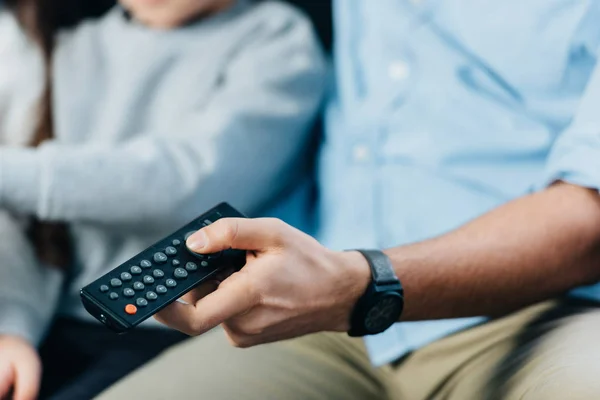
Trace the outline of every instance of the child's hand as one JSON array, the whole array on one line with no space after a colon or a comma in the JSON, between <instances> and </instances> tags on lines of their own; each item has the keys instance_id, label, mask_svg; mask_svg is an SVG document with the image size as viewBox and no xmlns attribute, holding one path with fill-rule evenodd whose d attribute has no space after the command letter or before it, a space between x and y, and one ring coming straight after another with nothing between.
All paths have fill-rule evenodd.
<instances>
[{"instance_id":1,"label":"child's hand","mask_svg":"<svg viewBox=\"0 0 600 400\"><path fill-rule=\"evenodd\" d=\"M35 348L23 339L15 336L0 336L0 399L9 399L9 395L13 393L12 400L35 400L38 395L41 377L41 362Z\"/></svg>"}]
</instances>

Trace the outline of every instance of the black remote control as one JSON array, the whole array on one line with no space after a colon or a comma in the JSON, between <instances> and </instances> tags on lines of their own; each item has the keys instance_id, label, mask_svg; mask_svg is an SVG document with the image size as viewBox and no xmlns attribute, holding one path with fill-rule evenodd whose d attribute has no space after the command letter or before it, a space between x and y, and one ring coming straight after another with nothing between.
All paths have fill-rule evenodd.
<instances>
[{"instance_id":1,"label":"black remote control","mask_svg":"<svg viewBox=\"0 0 600 400\"><path fill-rule=\"evenodd\" d=\"M133 328L182 296L195 287L211 278L223 268L231 267L239 271L246 263L246 251L230 249L216 254L198 255L188 250L185 243L189 235L221 218L245 216L226 203L222 203L165 238L130 259L102 277L82 289L80 293L84 307L93 316L111 329L121 334Z\"/></svg>"}]
</instances>

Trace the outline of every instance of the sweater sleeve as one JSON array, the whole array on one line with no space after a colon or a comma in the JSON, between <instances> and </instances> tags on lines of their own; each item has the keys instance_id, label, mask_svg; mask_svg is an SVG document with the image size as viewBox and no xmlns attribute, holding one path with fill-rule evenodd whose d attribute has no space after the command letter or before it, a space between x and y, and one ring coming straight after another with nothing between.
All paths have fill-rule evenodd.
<instances>
[{"instance_id":1,"label":"sweater sleeve","mask_svg":"<svg viewBox=\"0 0 600 400\"><path fill-rule=\"evenodd\" d=\"M39 265L29 242L25 236L23 228L17 220L6 212L0 212L0 277L0 335L13 335L22 337L34 345L39 344L54 314L60 296L63 276L59 271L44 267Z\"/></svg>"},{"instance_id":2,"label":"sweater sleeve","mask_svg":"<svg viewBox=\"0 0 600 400\"><path fill-rule=\"evenodd\" d=\"M181 120L170 134L147 132L127 142L103 144L68 144L50 141L36 149L0 147L0 205L21 213L33 214L44 220L118 225L121 230L128 225L146 229L168 226L185 222L191 217L221 201L227 201L247 212L257 209L279 192L301 163L310 125L322 100L327 76L326 62L310 24L302 17L277 22L256 35L227 67L220 88L207 107Z\"/></svg>"}]
</instances>

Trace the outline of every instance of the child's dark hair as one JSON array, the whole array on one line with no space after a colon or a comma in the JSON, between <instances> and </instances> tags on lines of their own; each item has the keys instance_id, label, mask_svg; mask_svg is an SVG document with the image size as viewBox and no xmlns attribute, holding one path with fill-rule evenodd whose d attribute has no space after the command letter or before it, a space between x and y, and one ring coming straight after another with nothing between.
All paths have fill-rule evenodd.
<instances>
[{"instance_id":1,"label":"child's dark hair","mask_svg":"<svg viewBox=\"0 0 600 400\"><path fill-rule=\"evenodd\" d=\"M74 26L85 19L102 15L106 11L115 4L115 0L4 0L6 4L16 17L25 33L40 47L45 65L45 86L38 107L38 122L31 142L31 146L37 146L46 140L53 138L52 83L52 57L56 35L60 29ZM41 261L50 265L65 269L71 264L71 242L66 225L61 223L51 223L35 220L30 227L30 237Z\"/></svg>"}]
</instances>

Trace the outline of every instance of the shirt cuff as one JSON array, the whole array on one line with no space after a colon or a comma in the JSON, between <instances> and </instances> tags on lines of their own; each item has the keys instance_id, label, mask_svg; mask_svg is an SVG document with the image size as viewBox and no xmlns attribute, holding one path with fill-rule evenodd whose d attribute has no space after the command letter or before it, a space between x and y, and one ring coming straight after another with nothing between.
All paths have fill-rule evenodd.
<instances>
[{"instance_id":1,"label":"shirt cuff","mask_svg":"<svg viewBox=\"0 0 600 400\"><path fill-rule=\"evenodd\" d=\"M536 189L542 190L558 181L563 181L575 185L595 190L600 190L600 159L598 149L594 146L581 145L570 149L556 149L549 161L542 179Z\"/></svg>"},{"instance_id":2,"label":"shirt cuff","mask_svg":"<svg viewBox=\"0 0 600 400\"><path fill-rule=\"evenodd\" d=\"M40 154L36 149L20 147L2 147L0 150L0 206L4 207L13 211L20 213L39 215L40 193L40 173L41 169Z\"/></svg>"}]
</instances>

